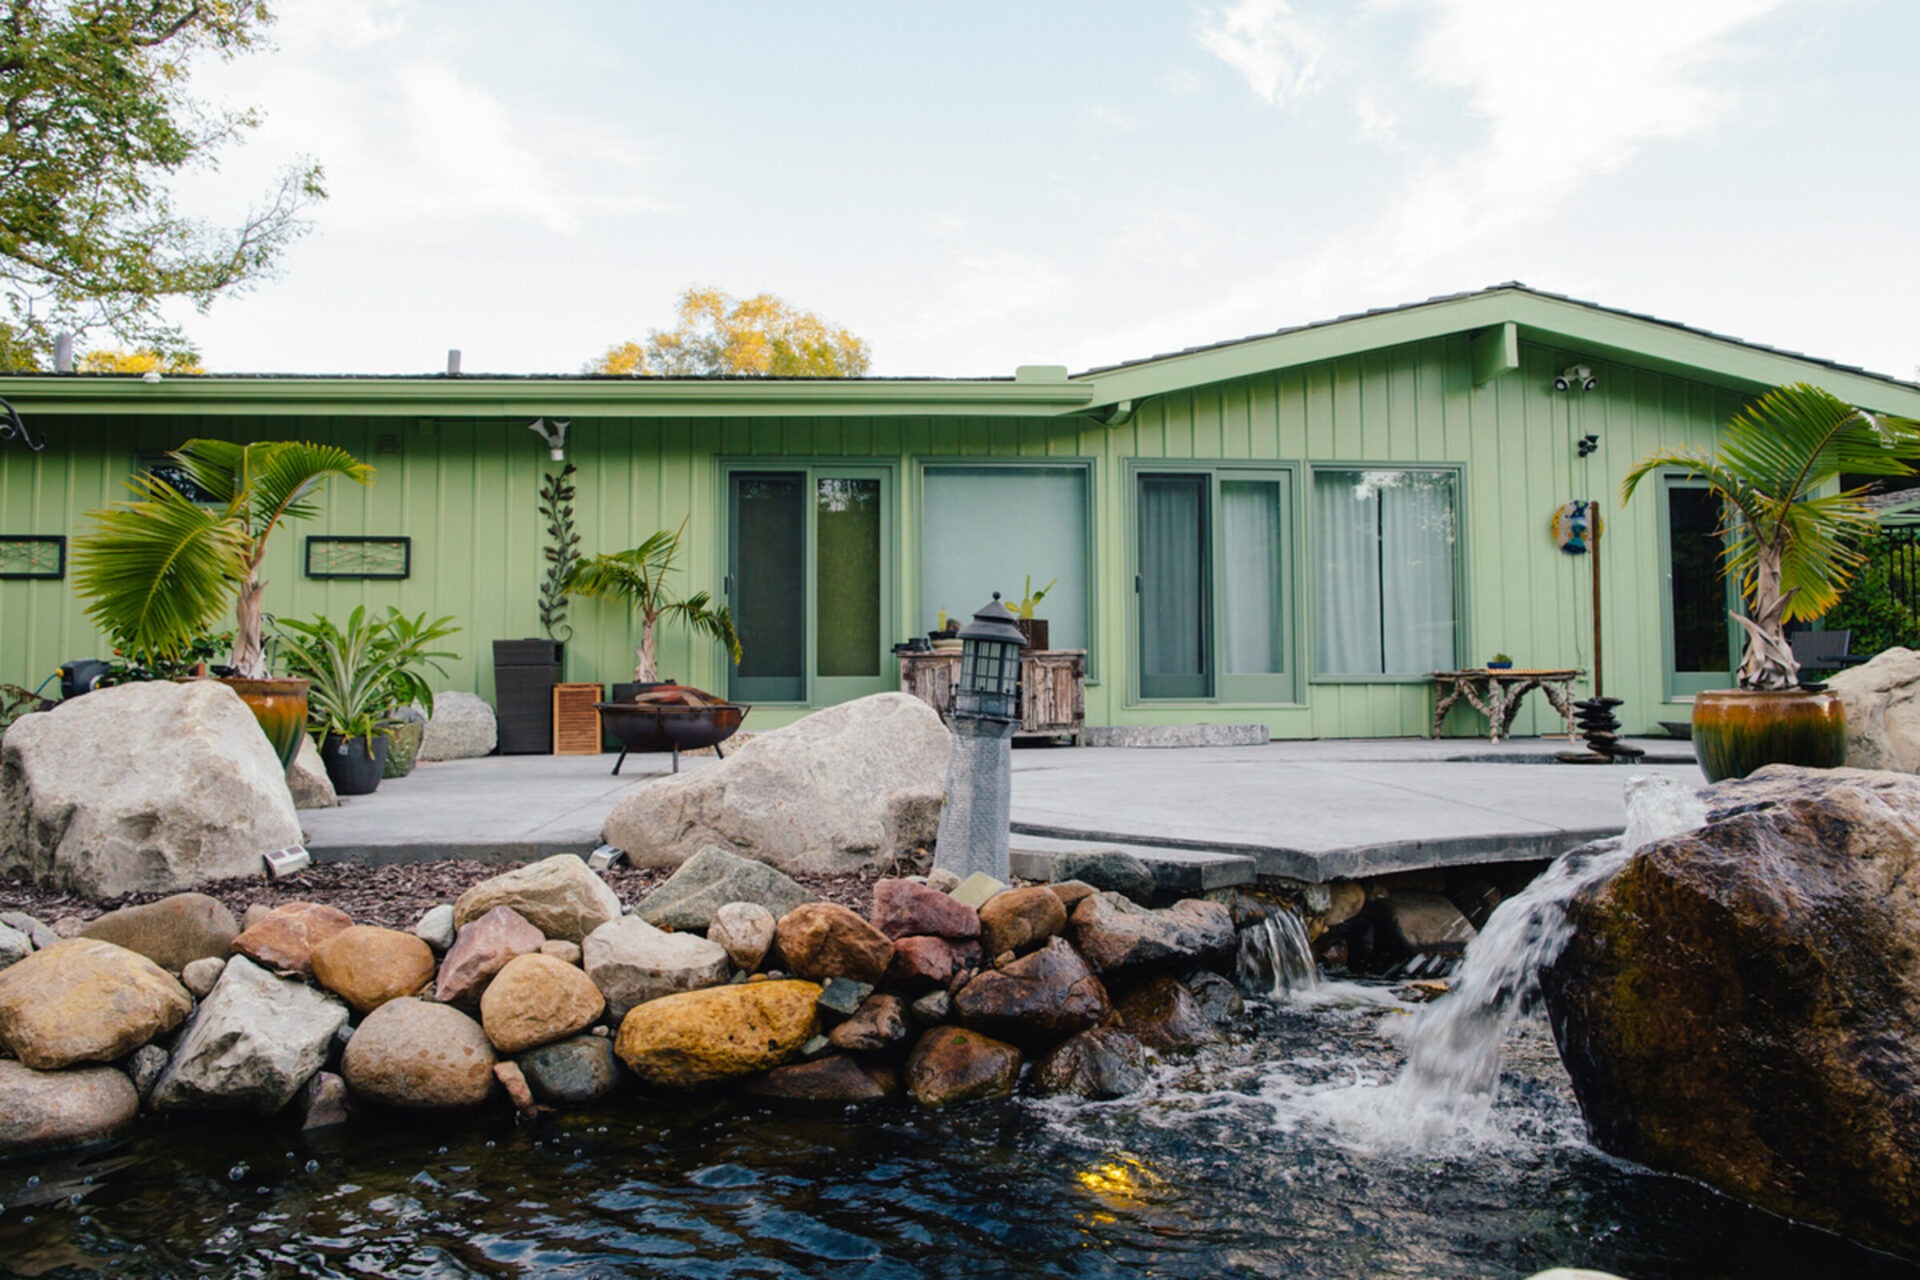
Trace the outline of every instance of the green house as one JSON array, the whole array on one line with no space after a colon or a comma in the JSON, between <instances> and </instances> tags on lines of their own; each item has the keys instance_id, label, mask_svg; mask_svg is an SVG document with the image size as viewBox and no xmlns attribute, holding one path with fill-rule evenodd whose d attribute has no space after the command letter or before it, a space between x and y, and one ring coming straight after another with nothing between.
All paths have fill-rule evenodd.
<instances>
[{"instance_id":1,"label":"green house","mask_svg":"<svg viewBox=\"0 0 1920 1280\"><path fill-rule=\"evenodd\" d=\"M1086 649L1089 725L1266 724L1274 737L1417 735L1431 731L1431 673L1510 653L1521 667L1584 669L1583 697L1598 666L1631 731L1684 717L1691 693L1730 684L1736 644L1715 566L1717 513L1699 490L1675 478L1621 509L1619 477L1655 446L1710 445L1724 421L1766 387L1807 380L1867 408L1920 417L1920 386L1511 284L1075 373L1044 364L981 379L721 380L580 377L0 376L0 387L43 450L0 441L0 681L36 687L62 661L106 651L60 571L61 546L166 450L193 436L316 439L341 444L379 469L374 486L330 488L319 519L283 534L268 571L270 612L341 617L359 603L456 616L464 629L451 684L493 695L488 641L536 635L544 527L536 504L550 449L530 424L566 420L583 551L616 551L688 520L681 583L725 598L737 617L747 656L735 670L717 647L670 628L661 639L664 672L756 704L754 724L768 728L833 702L899 686L893 644L1004 595L1054 581L1042 607L1054 648ZM635 629L617 605L573 601L567 679L629 680ZM1594 502L1602 523L1597 556L1563 551L1553 517L1572 501ZM1556 732L1561 718L1535 699L1515 731ZM1446 733L1484 733L1483 719L1456 708Z\"/></svg>"}]
</instances>

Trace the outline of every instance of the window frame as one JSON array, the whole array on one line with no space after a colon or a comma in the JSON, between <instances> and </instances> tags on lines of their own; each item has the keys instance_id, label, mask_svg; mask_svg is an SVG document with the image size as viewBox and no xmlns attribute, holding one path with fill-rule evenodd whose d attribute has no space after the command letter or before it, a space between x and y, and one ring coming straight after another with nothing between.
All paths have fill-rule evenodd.
<instances>
[{"instance_id":1,"label":"window frame","mask_svg":"<svg viewBox=\"0 0 1920 1280\"><path fill-rule=\"evenodd\" d=\"M1699 688L1682 687L1681 674L1676 667L1677 651L1673 596L1673 557L1670 493L1676 489L1707 490L1708 482L1679 470L1661 470L1655 474L1658 481L1657 524L1659 567L1658 589L1661 643L1661 690L1663 701L1670 704L1690 704L1699 692L1735 688L1741 653L1741 629L1728 618L1727 631L1729 665L1723 683L1710 684L1702 680L1693 681ZM1739 607L1740 599L1736 584L1722 571L1723 603L1727 611ZM1690 673L1703 676L1720 673Z\"/></svg>"}]
</instances>

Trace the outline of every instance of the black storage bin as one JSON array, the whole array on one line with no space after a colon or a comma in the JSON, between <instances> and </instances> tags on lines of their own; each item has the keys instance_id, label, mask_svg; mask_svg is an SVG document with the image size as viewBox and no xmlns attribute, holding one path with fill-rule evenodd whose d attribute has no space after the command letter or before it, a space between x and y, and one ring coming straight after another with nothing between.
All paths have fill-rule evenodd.
<instances>
[{"instance_id":1,"label":"black storage bin","mask_svg":"<svg viewBox=\"0 0 1920 1280\"><path fill-rule=\"evenodd\" d=\"M559 641L537 639L493 641L499 754L550 754L552 747L552 687L563 680L564 645Z\"/></svg>"}]
</instances>

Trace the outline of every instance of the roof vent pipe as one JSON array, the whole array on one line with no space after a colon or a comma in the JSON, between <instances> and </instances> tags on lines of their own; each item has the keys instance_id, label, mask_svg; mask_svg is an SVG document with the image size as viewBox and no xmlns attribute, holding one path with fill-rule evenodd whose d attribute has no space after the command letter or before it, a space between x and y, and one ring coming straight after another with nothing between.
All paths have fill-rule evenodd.
<instances>
[{"instance_id":1,"label":"roof vent pipe","mask_svg":"<svg viewBox=\"0 0 1920 1280\"><path fill-rule=\"evenodd\" d=\"M69 333L57 333L54 337L54 369L56 373L72 373L74 369L73 348L73 335Z\"/></svg>"},{"instance_id":2,"label":"roof vent pipe","mask_svg":"<svg viewBox=\"0 0 1920 1280\"><path fill-rule=\"evenodd\" d=\"M447 355L446 373L450 376L459 376L461 372L461 349L449 349Z\"/></svg>"}]
</instances>

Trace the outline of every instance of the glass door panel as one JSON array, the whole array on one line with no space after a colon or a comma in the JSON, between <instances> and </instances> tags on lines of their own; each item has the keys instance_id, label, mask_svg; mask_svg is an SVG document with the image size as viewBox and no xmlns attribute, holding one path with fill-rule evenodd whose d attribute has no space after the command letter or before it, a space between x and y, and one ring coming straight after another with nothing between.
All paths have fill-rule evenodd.
<instances>
[{"instance_id":1,"label":"glass door panel","mask_svg":"<svg viewBox=\"0 0 1920 1280\"><path fill-rule=\"evenodd\" d=\"M814 483L815 644L817 673L815 701L829 704L885 689L884 602L883 580L884 494L879 476L819 474Z\"/></svg>"},{"instance_id":2,"label":"glass door panel","mask_svg":"<svg viewBox=\"0 0 1920 1280\"><path fill-rule=\"evenodd\" d=\"M1287 495L1283 478L1229 478L1223 474L1218 486L1218 599L1219 697L1239 701L1291 701L1295 697L1290 656L1291 627L1288 614Z\"/></svg>"},{"instance_id":3,"label":"glass door panel","mask_svg":"<svg viewBox=\"0 0 1920 1280\"><path fill-rule=\"evenodd\" d=\"M1147 698L1204 698L1212 695L1208 514L1210 479L1207 475L1152 475L1139 477L1139 549L1140 695Z\"/></svg>"},{"instance_id":4,"label":"glass door panel","mask_svg":"<svg viewBox=\"0 0 1920 1280\"><path fill-rule=\"evenodd\" d=\"M732 669L730 696L741 701L803 701L806 695L805 618L805 475L799 472L733 472L729 480L729 600L743 652L742 662Z\"/></svg>"},{"instance_id":5,"label":"glass door panel","mask_svg":"<svg viewBox=\"0 0 1920 1280\"><path fill-rule=\"evenodd\" d=\"M1667 624L1668 696L1684 698L1703 691L1732 687L1735 662L1733 627L1728 611L1732 601L1731 588L1721 575L1722 539L1719 532L1721 511L1718 500L1703 486L1670 480L1665 488L1665 550L1667 561L1667 595L1663 603Z\"/></svg>"}]
</instances>

